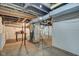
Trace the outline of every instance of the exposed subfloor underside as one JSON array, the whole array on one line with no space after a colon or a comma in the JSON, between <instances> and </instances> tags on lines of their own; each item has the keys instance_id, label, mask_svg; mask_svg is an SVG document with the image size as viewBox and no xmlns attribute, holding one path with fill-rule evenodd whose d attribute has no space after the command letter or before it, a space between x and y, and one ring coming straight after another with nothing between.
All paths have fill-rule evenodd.
<instances>
[{"instance_id":1,"label":"exposed subfloor underside","mask_svg":"<svg viewBox=\"0 0 79 59\"><path fill-rule=\"evenodd\" d=\"M3 49L4 50L0 51L0 55L3 56L70 56L72 54L68 54L56 48L52 47L41 46L43 45L41 44L36 44L38 45L28 42L30 41L26 41L26 45L22 44L21 40L20 42L12 43L6 44Z\"/></svg>"}]
</instances>

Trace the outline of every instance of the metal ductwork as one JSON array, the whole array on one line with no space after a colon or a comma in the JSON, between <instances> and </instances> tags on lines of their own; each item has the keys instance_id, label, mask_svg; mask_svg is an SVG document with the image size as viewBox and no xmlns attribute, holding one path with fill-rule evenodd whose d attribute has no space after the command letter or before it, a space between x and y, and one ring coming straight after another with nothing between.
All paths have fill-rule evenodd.
<instances>
[{"instance_id":1,"label":"metal ductwork","mask_svg":"<svg viewBox=\"0 0 79 59\"><path fill-rule=\"evenodd\" d=\"M43 16L47 14L51 11L51 9L41 3L1 3L0 6L2 6L6 8L16 10L25 14L26 12L26 14L36 16L36 17Z\"/></svg>"},{"instance_id":2,"label":"metal ductwork","mask_svg":"<svg viewBox=\"0 0 79 59\"><path fill-rule=\"evenodd\" d=\"M33 19L34 20L29 23L35 23L41 21L46 20L50 17L55 17L68 13L73 12L79 10L79 4L78 3L74 4L71 3L64 5L54 10L53 10L46 15L42 17L40 17Z\"/></svg>"}]
</instances>

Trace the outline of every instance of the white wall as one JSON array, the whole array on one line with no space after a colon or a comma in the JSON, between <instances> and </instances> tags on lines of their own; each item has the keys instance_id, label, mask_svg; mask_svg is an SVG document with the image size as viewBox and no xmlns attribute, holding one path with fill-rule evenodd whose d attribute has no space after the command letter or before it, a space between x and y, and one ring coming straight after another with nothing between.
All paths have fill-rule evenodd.
<instances>
[{"instance_id":1,"label":"white wall","mask_svg":"<svg viewBox=\"0 0 79 59\"><path fill-rule=\"evenodd\" d=\"M3 29L4 27L2 24L2 17L0 17L0 49L3 48L3 47L5 43L5 30Z\"/></svg>"},{"instance_id":2,"label":"white wall","mask_svg":"<svg viewBox=\"0 0 79 59\"><path fill-rule=\"evenodd\" d=\"M5 36L6 40L11 39L16 39L16 34L14 33L21 31L23 29L21 28L13 27L5 26L5 30L6 28L5 32ZM30 29L26 28L27 36L26 34L28 41L29 39L29 30ZM22 38L22 34L18 34L18 38Z\"/></svg>"},{"instance_id":3,"label":"white wall","mask_svg":"<svg viewBox=\"0 0 79 59\"><path fill-rule=\"evenodd\" d=\"M41 25L40 27L40 24L36 24L35 26L34 35L35 33L34 37L35 35L35 40L38 41L39 41L40 37L40 34L42 38L46 38L46 36L49 36L47 35L52 36L52 26L47 27L49 26L43 26ZM48 33L49 31L49 35Z\"/></svg>"},{"instance_id":4,"label":"white wall","mask_svg":"<svg viewBox=\"0 0 79 59\"><path fill-rule=\"evenodd\" d=\"M39 41L40 35L39 36L40 30L40 25L38 24L33 25L35 26L34 31L34 37L35 41Z\"/></svg>"},{"instance_id":5,"label":"white wall","mask_svg":"<svg viewBox=\"0 0 79 59\"><path fill-rule=\"evenodd\" d=\"M79 55L79 18L74 18L76 19L66 20L68 21L55 22L53 26L54 26L53 32L54 40L54 46L59 48L62 49L63 49L72 53Z\"/></svg>"},{"instance_id":6,"label":"white wall","mask_svg":"<svg viewBox=\"0 0 79 59\"><path fill-rule=\"evenodd\" d=\"M5 30L6 28L5 33L6 37L5 35L6 39L6 40L11 39L16 39L16 34L15 36L16 31L20 31L22 29L20 28L13 27L5 26ZM19 39L21 36L22 35L19 35Z\"/></svg>"}]
</instances>

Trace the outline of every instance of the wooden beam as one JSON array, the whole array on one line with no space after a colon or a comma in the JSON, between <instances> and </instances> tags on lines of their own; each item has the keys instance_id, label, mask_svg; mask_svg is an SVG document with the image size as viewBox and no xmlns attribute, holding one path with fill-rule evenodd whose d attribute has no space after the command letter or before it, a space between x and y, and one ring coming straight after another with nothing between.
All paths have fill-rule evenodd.
<instances>
[{"instance_id":1,"label":"wooden beam","mask_svg":"<svg viewBox=\"0 0 79 59\"><path fill-rule=\"evenodd\" d=\"M20 22L21 19L19 18L16 22L18 22L16 23Z\"/></svg>"},{"instance_id":2,"label":"wooden beam","mask_svg":"<svg viewBox=\"0 0 79 59\"><path fill-rule=\"evenodd\" d=\"M32 18L36 18L38 16L30 15L27 13L22 12L17 10L13 10L5 7L0 6L0 13L1 15L5 15L17 17L22 18L29 18L27 19Z\"/></svg>"},{"instance_id":3,"label":"wooden beam","mask_svg":"<svg viewBox=\"0 0 79 59\"><path fill-rule=\"evenodd\" d=\"M28 18L25 18L21 21L23 22Z\"/></svg>"}]
</instances>

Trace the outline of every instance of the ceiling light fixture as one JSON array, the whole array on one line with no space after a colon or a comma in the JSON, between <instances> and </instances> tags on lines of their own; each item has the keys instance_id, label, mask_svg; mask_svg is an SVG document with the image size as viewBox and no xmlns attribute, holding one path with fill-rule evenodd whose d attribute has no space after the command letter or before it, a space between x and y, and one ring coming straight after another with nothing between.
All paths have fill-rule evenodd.
<instances>
[{"instance_id":1,"label":"ceiling light fixture","mask_svg":"<svg viewBox=\"0 0 79 59\"><path fill-rule=\"evenodd\" d=\"M42 18L43 17L38 18L41 20Z\"/></svg>"},{"instance_id":2,"label":"ceiling light fixture","mask_svg":"<svg viewBox=\"0 0 79 59\"><path fill-rule=\"evenodd\" d=\"M42 5L40 5L40 8L42 8Z\"/></svg>"}]
</instances>

